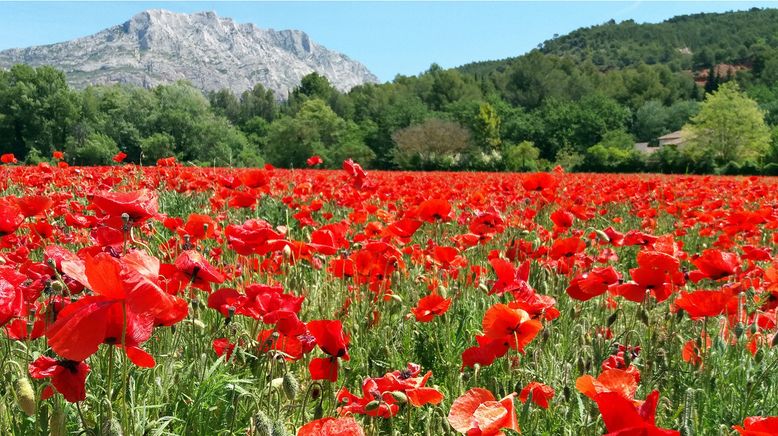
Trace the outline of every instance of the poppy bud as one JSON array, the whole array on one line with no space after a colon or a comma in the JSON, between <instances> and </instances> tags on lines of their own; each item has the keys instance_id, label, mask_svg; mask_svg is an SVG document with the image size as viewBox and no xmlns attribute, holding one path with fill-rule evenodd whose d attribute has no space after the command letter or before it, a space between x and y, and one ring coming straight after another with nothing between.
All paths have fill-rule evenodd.
<instances>
[{"instance_id":1,"label":"poppy bud","mask_svg":"<svg viewBox=\"0 0 778 436\"><path fill-rule=\"evenodd\" d=\"M273 436L273 429L272 424L268 417L263 411L259 410L255 414L253 418L254 435L259 436Z\"/></svg>"},{"instance_id":2,"label":"poppy bud","mask_svg":"<svg viewBox=\"0 0 778 436\"><path fill-rule=\"evenodd\" d=\"M315 400L318 399L321 394L321 389L317 383L316 385L312 386L310 390L311 399Z\"/></svg>"},{"instance_id":3,"label":"poppy bud","mask_svg":"<svg viewBox=\"0 0 778 436\"><path fill-rule=\"evenodd\" d=\"M761 364L762 361L765 353L763 349L759 348L754 356L754 359L757 364Z\"/></svg>"},{"instance_id":4,"label":"poppy bud","mask_svg":"<svg viewBox=\"0 0 778 436\"><path fill-rule=\"evenodd\" d=\"M397 401L397 403L403 404L407 403L408 400L407 395L400 391L392 391L391 394L393 398Z\"/></svg>"},{"instance_id":5,"label":"poppy bud","mask_svg":"<svg viewBox=\"0 0 778 436\"><path fill-rule=\"evenodd\" d=\"M750 325L750 332L751 334L755 334L758 330L758 327L756 323L754 323Z\"/></svg>"},{"instance_id":6,"label":"poppy bud","mask_svg":"<svg viewBox=\"0 0 778 436\"><path fill-rule=\"evenodd\" d=\"M16 380L14 388L15 386L16 401L21 410L28 416L33 416L36 412L36 408L35 393L29 380L25 375Z\"/></svg>"},{"instance_id":7,"label":"poppy bud","mask_svg":"<svg viewBox=\"0 0 778 436\"><path fill-rule=\"evenodd\" d=\"M481 282L478 287L481 291L486 292L490 291L489 290L485 283Z\"/></svg>"},{"instance_id":8,"label":"poppy bud","mask_svg":"<svg viewBox=\"0 0 778 436\"><path fill-rule=\"evenodd\" d=\"M67 434L65 424L65 416L61 406L56 405L49 418L49 436L64 436Z\"/></svg>"},{"instance_id":9,"label":"poppy bud","mask_svg":"<svg viewBox=\"0 0 778 436\"><path fill-rule=\"evenodd\" d=\"M649 324L649 316L648 312L645 308L641 308L641 309L638 313L638 318L644 325L648 326Z\"/></svg>"},{"instance_id":10,"label":"poppy bud","mask_svg":"<svg viewBox=\"0 0 778 436\"><path fill-rule=\"evenodd\" d=\"M775 335L773 335L771 342L771 347L773 347L778 346L778 333L777 331Z\"/></svg>"},{"instance_id":11,"label":"poppy bud","mask_svg":"<svg viewBox=\"0 0 778 436\"><path fill-rule=\"evenodd\" d=\"M610 238L609 237L606 233L601 230L597 229L594 230L594 231L598 238L599 239L604 242L608 243L610 242Z\"/></svg>"},{"instance_id":12,"label":"poppy bud","mask_svg":"<svg viewBox=\"0 0 778 436\"><path fill-rule=\"evenodd\" d=\"M288 259L289 258L292 256L292 251L290 246L289 245L285 245L282 250L283 256Z\"/></svg>"},{"instance_id":13,"label":"poppy bud","mask_svg":"<svg viewBox=\"0 0 778 436\"><path fill-rule=\"evenodd\" d=\"M52 290L57 294L62 294L62 293L66 288L65 284L61 281L60 280L56 280L50 283L50 285Z\"/></svg>"},{"instance_id":14,"label":"poppy bud","mask_svg":"<svg viewBox=\"0 0 778 436\"><path fill-rule=\"evenodd\" d=\"M610 327L614 324L618 317L619 312L618 310L609 316L606 322L606 326L609 327Z\"/></svg>"},{"instance_id":15,"label":"poppy bud","mask_svg":"<svg viewBox=\"0 0 778 436\"><path fill-rule=\"evenodd\" d=\"M110 419L105 419L101 425L100 434L106 436L124 436L119 421L115 417Z\"/></svg>"},{"instance_id":16,"label":"poppy bud","mask_svg":"<svg viewBox=\"0 0 778 436\"><path fill-rule=\"evenodd\" d=\"M442 285L439 285L437 289L439 295L445 298L446 298L448 294L448 288Z\"/></svg>"},{"instance_id":17,"label":"poppy bud","mask_svg":"<svg viewBox=\"0 0 778 436\"><path fill-rule=\"evenodd\" d=\"M381 403L377 400L374 400L366 404L365 409L367 411L371 411L375 410L379 407Z\"/></svg>"},{"instance_id":18,"label":"poppy bud","mask_svg":"<svg viewBox=\"0 0 778 436\"><path fill-rule=\"evenodd\" d=\"M283 382L282 384L283 390L287 397L290 401L294 401L297 396L299 392L299 383L294 374L290 372L286 372L283 377Z\"/></svg>"},{"instance_id":19,"label":"poppy bud","mask_svg":"<svg viewBox=\"0 0 778 436\"><path fill-rule=\"evenodd\" d=\"M286 436L290 434L288 432L282 421L277 421L273 423L272 434L274 436Z\"/></svg>"},{"instance_id":20,"label":"poppy bud","mask_svg":"<svg viewBox=\"0 0 778 436\"><path fill-rule=\"evenodd\" d=\"M317 420L322 418L323 416L323 408L321 403L318 403L314 411L314 419Z\"/></svg>"}]
</instances>

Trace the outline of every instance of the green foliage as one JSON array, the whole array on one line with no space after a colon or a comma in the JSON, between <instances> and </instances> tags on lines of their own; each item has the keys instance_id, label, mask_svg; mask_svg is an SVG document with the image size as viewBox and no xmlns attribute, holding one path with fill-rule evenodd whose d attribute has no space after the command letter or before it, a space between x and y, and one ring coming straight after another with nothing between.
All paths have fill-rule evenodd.
<instances>
[{"instance_id":1,"label":"green foliage","mask_svg":"<svg viewBox=\"0 0 778 436\"><path fill-rule=\"evenodd\" d=\"M173 143L174 145L175 138L167 133L155 133L149 137L145 138L141 141L140 147L142 154L142 159L147 162L155 162L159 159L175 155Z\"/></svg>"},{"instance_id":2,"label":"green foliage","mask_svg":"<svg viewBox=\"0 0 778 436\"><path fill-rule=\"evenodd\" d=\"M538 171L538 161L540 154L540 150L535 147L531 141L522 141L520 143L506 147L504 154L504 160L505 166L509 171L524 172Z\"/></svg>"},{"instance_id":3,"label":"green foliage","mask_svg":"<svg viewBox=\"0 0 778 436\"><path fill-rule=\"evenodd\" d=\"M35 68L24 65L17 65L8 70L0 70L0 141L0 145L4 151L14 153L18 159L24 159L32 149L36 149L43 155L49 156L57 148L62 148L68 139L68 135L78 118L78 94L67 87L64 73L47 66Z\"/></svg>"},{"instance_id":4,"label":"green foliage","mask_svg":"<svg viewBox=\"0 0 778 436\"><path fill-rule=\"evenodd\" d=\"M86 165L105 165L110 164L113 156L117 154L119 150L116 144L111 138L104 134L98 133L92 133L81 143L70 142L66 148L66 153L73 156L77 161Z\"/></svg>"},{"instance_id":5,"label":"green foliage","mask_svg":"<svg viewBox=\"0 0 778 436\"><path fill-rule=\"evenodd\" d=\"M723 85L714 93L708 95L699 112L684 128L684 136L688 139L683 151L693 161L698 162L711 159L715 165L721 166L733 163L741 164L747 161L761 161L769 151L771 133L764 122L764 116L757 103L741 93L734 81Z\"/></svg>"},{"instance_id":6,"label":"green foliage","mask_svg":"<svg viewBox=\"0 0 778 436\"><path fill-rule=\"evenodd\" d=\"M326 165L337 167L343 162L339 159L352 157L368 164L375 154L364 144L361 131L356 123L342 119L321 99L311 99L304 102L295 117L285 117L273 122L268 129L265 157L275 166L300 168L305 167L307 159L313 155L322 155Z\"/></svg>"}]
</instances>

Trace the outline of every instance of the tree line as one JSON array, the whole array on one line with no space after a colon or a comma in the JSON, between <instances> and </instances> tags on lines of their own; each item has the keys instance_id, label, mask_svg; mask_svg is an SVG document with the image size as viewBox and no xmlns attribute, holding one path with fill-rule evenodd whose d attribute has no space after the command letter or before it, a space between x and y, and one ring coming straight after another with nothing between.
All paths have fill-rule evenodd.
<instances>
[{"instance_id":1,"label":"tree line","mask_svg":"<svg viewBox=\"0 0 778 436\"><path fill-rule=\"evenodd\" d=\"M575 171L638 171L712 173L778 173L778 51L772 41L753 39L734 51L721 44L712 61L738 61L747 66L735 74L719 75L709 59L699 59L700 46L667 58L647 59L645 53L615 63L612 56L619 48L592 49L615 34L643 35L630 29L638 24L627 22L578 31L520 57L447 69L434 65L417 76L398 76L389 83L360 85L345 93L337 91L323 76L311 72L288 96L279 96L260 85L239 95L226 90L204 94L183 81L150 89L123 85L93 86L80 90L70 88L63 73L50 67L15 66L0 73L0 148L29 163L50 159L54 151L64 151L67 161L74 164L104 164L120 151L127 154L127 162L150 163L168 155L193 164L255 166L267 162L280 167L304 167L309 156L322 156L324 167L337 167L347 157L375 169L526 171L545 170L558 164ZM656 143L658 136L682 129L688 141L684 147L664 147L648 156L634 148L635 142ZM689 65L710 70L705 83L695 82L694 71L683 69ZM700 25L699 19L680 19L676 26ZM709 129L724 126L730 134L726 139ZM632 47L635 38L623 37L623 46ZM728 148L742 152L711 152Z\"/></svg>"}]
</instances>

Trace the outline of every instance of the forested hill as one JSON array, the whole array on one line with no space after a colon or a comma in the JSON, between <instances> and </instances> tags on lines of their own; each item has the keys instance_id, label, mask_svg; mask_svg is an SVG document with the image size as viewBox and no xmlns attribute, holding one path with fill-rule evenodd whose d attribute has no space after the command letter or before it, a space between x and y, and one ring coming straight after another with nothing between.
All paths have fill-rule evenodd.
<instances>
[{"instance_id":1,"label":"forested hill","mask_svg":"<svg viewBox=\"0 0 778 436\"><path fill-rule=\"evenodd\" d=\"M591 63L601 69L623 68L640 64L665 64L674 71L704 69L719 63L751 65L765 47L778 47L778 9L754 9L747 11L720 13L704 13L674 17L663 22L638 24L633 20L618 22L611 20L604 24L578 29L570 33L542 42L537 50L544 54L570 58L579 63ZM459 68L461 72L482 74L502 70L517 57L502 60L471 63Z\"/></svg>"}]
</instances>

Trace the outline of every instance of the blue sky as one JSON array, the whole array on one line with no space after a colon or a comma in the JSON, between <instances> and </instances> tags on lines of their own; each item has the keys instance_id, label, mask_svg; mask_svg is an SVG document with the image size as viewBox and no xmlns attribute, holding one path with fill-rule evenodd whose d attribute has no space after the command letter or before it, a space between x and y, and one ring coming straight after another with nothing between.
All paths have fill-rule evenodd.
<instances>
[{"instance_id":1,"label":"blue sky","mask_svg":"<svg viewBox=\"0 0 778 436\"><path fill-rule=\"evenodd\" d=\"M563 34L580 27L599 24L612 19L618 20L633 19L639 22L658 22L675 15L702 12L717 12L748 9L752 7L778 7L776 2L442 2L139 2L0 2L0 49L52 43L89 35L110 26L123 23L136 13L151 8L162 8L180 12L211 10L224 17L230 17L241 23L251 22L263 28L304 30L318 43L341 52L363 63L383 81L390 81L396 74L413 75L424 71L434 62L444 67L452 67L473 61L496 59L519 55L530 50L556 33Z\"/></svg>"}]
</instances>

